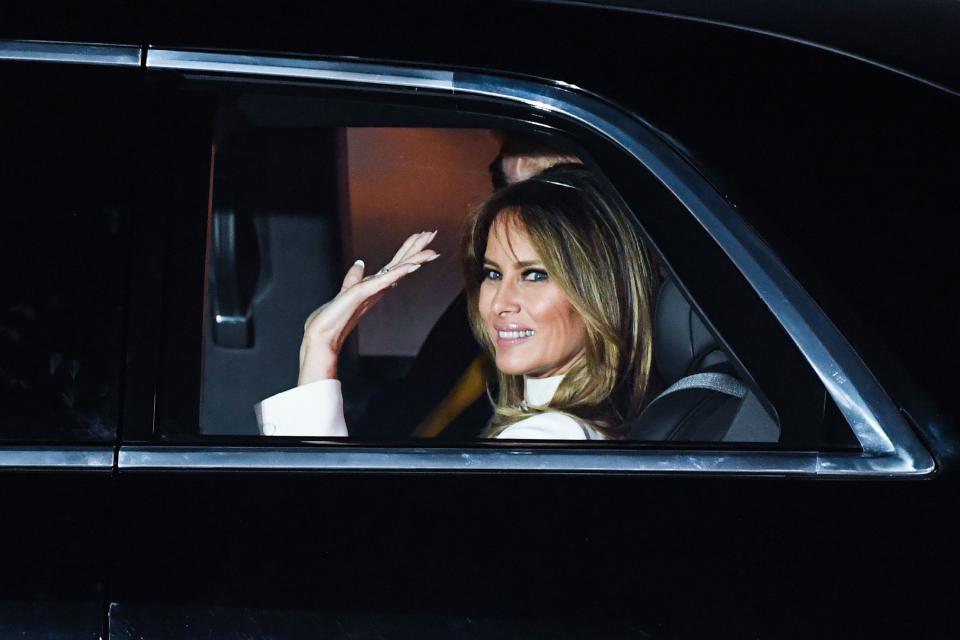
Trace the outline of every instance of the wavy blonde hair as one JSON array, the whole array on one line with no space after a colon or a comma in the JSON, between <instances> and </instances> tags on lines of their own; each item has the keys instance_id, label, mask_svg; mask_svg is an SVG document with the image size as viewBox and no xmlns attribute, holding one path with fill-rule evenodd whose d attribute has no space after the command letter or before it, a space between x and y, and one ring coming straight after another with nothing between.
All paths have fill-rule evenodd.
<instances>
[{"instance_id":1,"label":"wavy blonde hair","mask_svg":"<svg viewBox=\"0 0 960 640\"><path fill-rule=\"evenodd\" d=\"M652 305L653 277L650 259L634 223L615 199L605 194L597 177L581 165L562 165L494 192L471 216L463 239L462 256L467 285L468 311L472 331L491 359L495 359L496 349L487 332L478 305L488 234L500 216L526 233L549 274L582 317L586 331L584 357L573 364L547 408L528 407L523 403L524 385L522 376L496 372L498 391L495 400L490 392L495 412L483 436L494 437L512 423L544 411L562 411L590 423L609 438L622 437L623 425L637 415L648 385L652 362Z\"/></svg>"}]
</instances>

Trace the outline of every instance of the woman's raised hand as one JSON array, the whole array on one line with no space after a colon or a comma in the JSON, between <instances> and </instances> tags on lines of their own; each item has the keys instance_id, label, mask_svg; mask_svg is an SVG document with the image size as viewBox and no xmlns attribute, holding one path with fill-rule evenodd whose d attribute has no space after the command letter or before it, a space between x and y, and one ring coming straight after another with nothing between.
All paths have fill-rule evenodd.
<instances>
[{"instance_id":1,"label":"woman's raised hand","mask_svg":"<svg viewBox=\"0 0 960 640\"><path fill-rule=\"evenodd\" d=\"M319 380L336 378L338 356L347 337L356 326L362 316L386 294L387 290L405 276L419 269L422 264L436 259L440 254L426 248L436 235L435 231L413 234L407 238L389 263L376 274L364 277L364 264L360 259L347 271L341 290L334 298L311 313L305 322L304 335L300 350L300 369L298 386Z\"/></svg>"}]
</instances>

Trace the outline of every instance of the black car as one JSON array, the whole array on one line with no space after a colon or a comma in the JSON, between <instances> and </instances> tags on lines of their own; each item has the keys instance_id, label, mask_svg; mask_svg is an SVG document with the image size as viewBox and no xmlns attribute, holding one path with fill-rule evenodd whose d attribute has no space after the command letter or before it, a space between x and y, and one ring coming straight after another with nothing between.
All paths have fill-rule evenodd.
<instances>
[{"instance_id":1,"label":"black car","mask_svg":"<svg viewBox=\"0 0 960 640\"><path fill-rule=\"evenodd\" d=\"M139 5L0 12L0 137L6 157L0 166L0 489L1 501L0 637L91 638L288 638L955 637L960 630L952 516L958 436L955 218L960 214L959 10L948 1L819 7L767 2L724 8L698 3L497 2L443 6L369 3L333 8L281 2L268 7ZM468 211L490 193L505 140L524 140L590 166L632 214L657 266L658 296L654 312L655 391L627 439L589 442L484 440L477 437L491 411L477 384L477 347L467 330L456 244ZM357 256L383 263L404 233L438 227L441 259L403 284L362 325L343 355L342 376L350 438L263 437L252 410L255 402L296 384L297 351L307 313L337 292L344 270ZM719 372L734 385L698 384Z\"/></svg>"}]
</instances>

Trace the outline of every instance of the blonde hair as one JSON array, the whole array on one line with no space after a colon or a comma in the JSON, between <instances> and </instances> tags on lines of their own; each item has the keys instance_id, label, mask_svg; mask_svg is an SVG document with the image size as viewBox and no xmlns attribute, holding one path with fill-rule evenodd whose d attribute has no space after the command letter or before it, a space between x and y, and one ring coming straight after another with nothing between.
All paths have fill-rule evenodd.
<instances>
[{"instance_id":1,"label":"blonde hair","mask_svg":"<svg viewBox=\"0 0 960 640\"><path fill-rule=\"evenodd\" d=\"M478 307L479 291L484 275L484 258L489 231L500 216L525 231L552 279L559 285L583 320L586 332L584 355L565 376L548 407L538 408L523 405L523 377L497 371L498 398L491 397L496 412L483 436L491 438L516 421L544 411L562 411L588 422L608 437L621 437L624 424L636 415L646 391L652 365L652 271L646 249L629 215L604 193L595 175L581 165L561 165L495 192L475 212L469 221L462 248L470 322L474 335L492 359L497 351L487 332Z\"/></svg>"}]
</instances>

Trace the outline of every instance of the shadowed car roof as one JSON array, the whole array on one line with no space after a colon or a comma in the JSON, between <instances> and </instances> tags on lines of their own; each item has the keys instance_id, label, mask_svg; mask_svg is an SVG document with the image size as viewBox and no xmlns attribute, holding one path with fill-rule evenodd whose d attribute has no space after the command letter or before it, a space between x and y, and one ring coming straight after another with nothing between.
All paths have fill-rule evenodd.
<instances>
[{"instance_id":1,"label":"shadowed car roof","mask_svg":"<svg viewBox=\"0 0 960 640\"><path fill-rule=\"evenodd\" d=\"M602 7L707 22L799 41L862 59L913 77L960 95L960 30L960 3L955 0L835 0L817 3L801 0L521 0L527 2Z\"/></svg>"},{"instance_id":2,"label":"shadowed car roof","mask_svg":"<svg viewBox=\"0 0 960 640\"><path fill-rule=\"evenodd\" d=\"M445 47L455 49L462 37L457 28L473 24L478 15L499 15L500 24L508 23L512 5L563 5L632 12L700 22L755 32L831 50L878 65L960 95L960 3L956 0L832 0L823 3L806 0L459 0L455 4L414 1L396 3L389 0L355 0L351 2L310 3L299 0L275 0L253 13L225 0L200 3L183 0L124 2L120 0L100 0L88 3L45 2L0 5L0 38L104 42L120 44L159 44L269 50L312 50L335 55L337 47L330 44L330 38L399 41L407 45L422 41L429 53ZM270 29L263 29L263 18L271 21ZM333 32L325 31L326 26L338 24ZM388 58L398 54L385 47Z\"/></svg>"}]
</instances>

